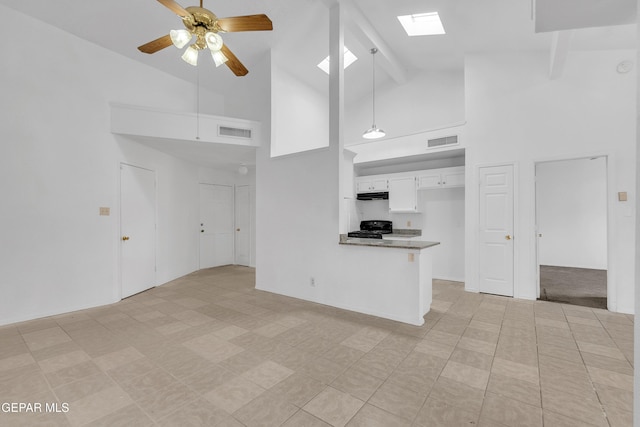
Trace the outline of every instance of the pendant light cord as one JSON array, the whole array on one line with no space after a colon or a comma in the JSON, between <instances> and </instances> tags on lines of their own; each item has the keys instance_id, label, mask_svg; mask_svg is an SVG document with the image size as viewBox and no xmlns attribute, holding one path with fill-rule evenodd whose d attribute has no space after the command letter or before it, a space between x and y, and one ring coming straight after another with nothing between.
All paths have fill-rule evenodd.
<instances>
[{"instance_id":1,"label":"pendant light cord","mask_svg":"<svg viewBox=\"0 0 640 427\"><path fill-rule=\"evenodd\" d=\"M375 55L377 52L377 48L372 48L370 52L371 52L372 56L372 110L372 117L373 119L372 128L376 128L375 123L376 122L375 117Z\"/></svg>"},{"instance_id":2,"label":"pendant light cord","mask_svg":"<svg viewBox=\"0 0 640 427\"><path fill-rule=\"evenodd\" d=\"M199 135L200 125L199 109L200 105L200 76L199 67L196 67L197 73L196 97L196 140L200 139Z\"/></svg>"},{"instance_id":3,"label":"pendant light cord","mask_svg":"<svg viewBox=\"0 0 640 427\"><path fill-rule=\"evenodd\" d=\"M373 122L371 128L365 131L362 136L366 139L376 139L384 137L386 135L384 131L376 126L375 107L376 102L375 95L376 84L375 77L375 55L378 51L378 49L374 47L369 50L372 55L372 120Z\"/></svg>"}]
</instances>

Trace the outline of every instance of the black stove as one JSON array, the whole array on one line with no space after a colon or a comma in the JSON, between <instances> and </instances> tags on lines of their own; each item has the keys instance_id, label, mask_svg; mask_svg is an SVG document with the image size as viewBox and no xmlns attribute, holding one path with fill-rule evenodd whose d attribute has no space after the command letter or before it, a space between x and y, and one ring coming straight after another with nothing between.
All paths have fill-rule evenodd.
<instances>
[{"instance_id":1,"label":"black stove","mask_svg":"<svg viewBox=\"0 0 640 427\"><path fill-rule=\"evenodd\" d=\"M393 232L392 227L392 222L383 220L369 220L365 221L361 221L360 226L360 230L354 231L348 233L348 237L365 238L371 238L382 239L384 234L390 234Z\"/></svg>"}]
</instances>

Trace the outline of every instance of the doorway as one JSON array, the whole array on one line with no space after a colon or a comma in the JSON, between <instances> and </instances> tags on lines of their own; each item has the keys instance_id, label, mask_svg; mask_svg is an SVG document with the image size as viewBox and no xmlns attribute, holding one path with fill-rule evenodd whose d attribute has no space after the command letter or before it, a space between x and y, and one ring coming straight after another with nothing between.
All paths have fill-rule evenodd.
<instances>
[{"instance_id":1,"label":"doorway","mask_svg":"<svg viewBox=\"0 0 640 427\"><path fill-rule=\"evenodd\" d=\"M120 241L121 297L125 298L151 288L155 286L156 262L155 244L156 240L156 206L155 171L122 163L120 167Z\"/></svg>"},{"instance_id":2,"label":"doorway","mask_svg":"<svg viewBox=\"0 0 640 427\"><path fill-rule=\"evenodd\" d=\"M247 185L236 186L235 194L235 264L245 266L250 266L251 260L250 252L251 248L251 206L250 187Z\"/></svg>"},{"instance_id":3,"label":"doorway","mask_svg":"<svg viewBox=\"0 0 640 427\"><path fill-rule=\"evenodd\" d=\"M201 269L234 264L234 195L233 186L226 185L200 184L200 226L199 257L199 268Z\"/></svg>"},{"instance_id":4,"label":"doorway","mask_svg":"<svg viewBox=\"0 0 640 427\"><path fill-rule=\"evenodd\" d=\"M539 299L589 307L607 309L607 156L597 156L595 157L538 162L535 166L536 188L536 224L537 262Z\"/></svg>"},{"instance_id":5,"label":"doorway","mask_svg":"<svg viewBox=\"0 0 640 427\"><path fill-rule=\"evenodd\" d=\"M480 167L479 172L480 189L479 198L479 292L513 297L514 293L514 247L513 243L514 235L514 165L502 165L498 166Z\"/></svg>"}]
</instances>

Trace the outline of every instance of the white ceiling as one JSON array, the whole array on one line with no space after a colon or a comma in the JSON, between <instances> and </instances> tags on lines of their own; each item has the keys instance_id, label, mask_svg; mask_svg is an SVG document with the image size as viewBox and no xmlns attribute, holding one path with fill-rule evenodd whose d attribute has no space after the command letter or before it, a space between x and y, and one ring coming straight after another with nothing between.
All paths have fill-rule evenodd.
<instances>
[{"instance_id":1,"label":"white ceiling","mask_svg":"<svg viewBox=\"0 0 640 427\"><path fill-rule=\"evenodd\" d=\"M401 83L404 77L427 70L463 69L465 52L521 51L526 50L551 51L552 34L544 29L583 28L573 32L571 50L636 48L636 26L610 24L635 22L635 0L537 0L536 9L532 10L534 0L343 0L345 11L345 43L359 59L345 71L345 97L347 103L355 102L367 95L371 87L371 62L369 49L375 45L381 51L375 61L381 70L376 76L376 84ZM136 47L182 26L181 19L155 0L0 0L2 4L55 26L98 45L191 82L195 82L194 68L180 60L180 53L172 46L152 55L140 53ZM274 30L270 32L227 33L223 35L224 41L249 70L250 75L271 48L280 65L313 87L324 90L328 87L328 76L315 66L328 54L329 0L240 0L228 1L204 0L204 7L223 17L266 13L273 22ZM396 15L427 12L439 11L447 34L439 36L408 37L397 20ZM210 67L207 73L200 72L200 85L230 97L246 77L236 77L225 67L215 68L211 60L202 62L201 67ZM196 0L176 0L184 7L198 4ZM607 27L582 28L585 22L590 26L603 22Z\"/></svg>"}]
</instances>

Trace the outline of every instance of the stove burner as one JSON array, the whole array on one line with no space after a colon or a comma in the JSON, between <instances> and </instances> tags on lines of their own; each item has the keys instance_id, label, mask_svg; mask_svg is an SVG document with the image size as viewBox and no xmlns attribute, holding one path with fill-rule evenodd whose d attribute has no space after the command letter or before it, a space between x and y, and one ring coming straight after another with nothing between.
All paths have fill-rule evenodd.
<instances>
[{"instance_id":1,"label":"stove burner","mask_svg":"<svg viewBox=\"0 0 640 427\"><path fill-rule=\"evenodd\" d=\"M384 234L388 234L392 233L392 221L376 220L370 220L368 221L362 221L360 225L360 231L354 231L350 232L346 235L349 237L364 238L369 238L382 239Z\"/></svg>"}]
</instances>

